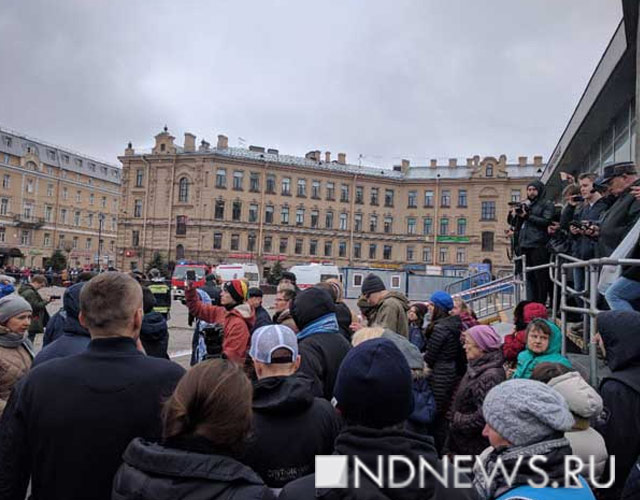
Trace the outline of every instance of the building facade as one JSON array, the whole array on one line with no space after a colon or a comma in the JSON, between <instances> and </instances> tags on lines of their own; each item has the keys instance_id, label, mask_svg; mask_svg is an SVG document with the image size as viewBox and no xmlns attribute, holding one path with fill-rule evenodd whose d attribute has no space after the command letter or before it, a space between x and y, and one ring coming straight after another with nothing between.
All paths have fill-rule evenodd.
<instances>
[{"instance_id":1,"label":"building facade","mask_svg":"<svg viewBox=\"0 0 640 500\"><path fill-rule=\"evenodd\" d=\"M159 250L170 262L185 259L214 264L243 261L257 262L263 273L279 259L284 267L311 261L329 261L339 266L351 265L422 270L428 265L466 269L469 264L489 261L496 267L508 267L508 241L505 235L508 202L525 196L527 181L539 176L544 166L539 156L531 164L522 156L516 164L508 164L506 157L469 158L463 165L452 159L444 166L434 160L427 166L412 166L405 160L393 170L349 165L343 153L333 161L329 152L311 151L304 158L280 154L277 150L252 146L248 149L229 147L227 137L220 135L214 148L203 140L197 150L194 135L186 133L183 145L179 147L166 129L154 138L155 145L148 155L137 152L130 145L119 159L123 164L122 199L124 213L120 214L117 266L121 269L140 268Z\"/></svg>"},{"instance_id":2,"label":"building facade","mask_svg":"<svg viewBox=\"0 0 640 500\"><path fill-rule=\"evenodd\" d=\"M0 174L2 181L0 188L0 265L9 265L43 267L55 249L61 249L67 257L70 266L84 267L97 264L99 259L104 267L116 261L117 214L119 210L121 169L78 153L51 145L16 132L0 128Z\"/></svg>"}]
</instances>

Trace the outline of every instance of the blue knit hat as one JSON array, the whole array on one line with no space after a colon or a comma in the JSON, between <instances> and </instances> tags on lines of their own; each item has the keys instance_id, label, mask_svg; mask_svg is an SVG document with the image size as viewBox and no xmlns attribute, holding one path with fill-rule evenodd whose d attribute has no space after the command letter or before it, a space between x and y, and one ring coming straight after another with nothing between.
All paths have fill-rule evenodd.
<instances>
[{"instance_id":1,"label":"blue knit hat","mask_svg":"<svg viewBox=\"0 0 640 500\"><path fill-rule=\"evenodd\" d=\"M454 306L453 298L446 292L442 291L437 291L432 294L430 298L430 302L444 310L448 312L452 310Z\"/></svg>"},{"instance_id":2,"label":"blue knit hat","mask_svg":"<svg viewBox=\"0 0 640 500\"><path fill-rule=\"evenodd\" d=\"M335 404L348 422L376 428L381 428L397 424L406 420L414 409L411 374L407 361L399 349L389 339L377 338L362 343L348 352L340 367L334 388Z\"/></svg>"}]
</instances>

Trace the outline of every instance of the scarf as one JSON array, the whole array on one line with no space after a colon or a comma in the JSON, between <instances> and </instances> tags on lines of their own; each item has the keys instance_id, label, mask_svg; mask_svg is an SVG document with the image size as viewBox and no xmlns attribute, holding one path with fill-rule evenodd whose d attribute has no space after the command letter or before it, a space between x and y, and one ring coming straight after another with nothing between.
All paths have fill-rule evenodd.
<instances>
[{"instance_id":1,"label":"scarf","mask_svg":"<svg viewBox=\"0 0 640 500\"><path fill-rule=\"evenodd\" d=\"M32 358L35 357L35 350L30 340L24 335L17 333L9 331L5 329L4 333L0 332L0 347L9 348L18 348L23 345L29 353Z\"/></svg>"},{"instance_id":2,"label":"scarf","mask_svg":"<svg viewBox=\"0 0 640 500\"><path fill-rule=\"evenodd\" d=\"M335 313L328 313L305 326L297 335L298 342L299 341L316 334L326 334L339 333L339 327Z\"/></svg>"}]
</instances>

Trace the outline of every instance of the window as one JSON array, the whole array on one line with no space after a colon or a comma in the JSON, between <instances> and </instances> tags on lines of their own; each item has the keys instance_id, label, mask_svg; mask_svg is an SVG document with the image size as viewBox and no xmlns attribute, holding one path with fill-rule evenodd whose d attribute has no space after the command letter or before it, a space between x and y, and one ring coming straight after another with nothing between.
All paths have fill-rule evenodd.
<instances>
[{"instance_id":1,"label":"window","mask_svg":"<svg viewBox=\"0 0 640 500\"><path fill-rule=\"evenodd\" d=\"M23 214L26 219L30 219L33 215L33 205L30 203L25 202L23 206Z\"/></svg>"},{"instance_id":2,"label":"window","mask_svg":"<svg viewBox=\"0 0 640 500\"><path fill-rule=\"evenodd\" d=\"M143 187L143 182L144 170L142 169L137 169L136 174L136 181L135 186L138 187Z\"/></svg>"},{"instance_id":3,"label":"window","mask_svg":"<svg viewBox=\"0 0 640 500\"><path fill-rule=\"evenodd\" d=\"M386 189L388 190L385 190L385 206L388 207L393 207L394 205L394 191L390 189Z\"/></svg>"},{"instance_id":4,"label":"window","mask_svg":"<svg viewBox=\"0 0 640 500\"><path fill-rule=\"evenodd\" d=\"M239 246L240 238L239 234L231 234L230 241L230 250L233 251L237 251L239 250Z\"/></svg>"},{"instance_id":5,"label":"window","mask_svg":"<svg viewBox=\"0 0 640 500\"><path fill-rule=\"evenodd\" d=\"M295 240L295 248L294 250L296 255L298 255L302 254L303 248L303 239L299 239L299 238Z\"/></svg>"},{"instance_id":6,"label":"window","mask_svg":"<svg viewBox=\"0 0 640 500\"><path fill-rule=\"evenodd\" d=\"M90 193L89 200L90 205L93 205L94 203L94 199L95 197L93 193Z\"/></svg>"},{"instance_id":7,"label":"window","mask_svg":"<svg viewBox=\"0 0 640 500\"><path fill-rule=\"evenodd\" d=\"M335 186L333 182L329 182L327 183L326 194L326 199L330 201L334 201L335 199Z\"/></svg>"},{"instance_id":8,"label":"window","mask_svg":"<svg viewBox=\"0 0 640 500\"><path fill-rule=\"evenodd\" d=\"M7 190L10 186L10 175L8 174L4 174L2 183L2 187Z\"/></svg>"},{"instance_id":9,"label":"window","mask_svg":"<svg viewBox=\"0 0 640 500\"><path fill-rule=\"evenodd\" d=\"M310 239L309 254L312 255L316 255L317 253L317 244L318 244L317 240L313 239L311 241Z\"/></svg>"},{"instance_id":10,"label":"window","mask_svg":"<svg viewBox=\"0 0 640 500\"><path fill-rule=\"evenodd\" d=\"M416 232L416 220L414 217L410 217L407 221L407 234L414 235Z\"/></svg>"},{"instance_id":11,"label":"window","mask_svg":"<svg viewBox=\"0 0 640 500\"><path fill-rule=\"evenodd\" d=\"M385 216L384 219L384 233L388 234L392 233L392 229L393 219L391 216Z\"/></svg>"},{"instance_id":12,"label":"window","mask_svg":"<svg viewBox=\"0 0 640 500\"><path fill-rule=\"evenodd\" d=\"M288 197L291 193L291 179L288 177L284 177L282 180L282 195L287 195Z\"/></svg>"},{"instance_id":13,"label":"window","mask_svg":"<svg viewBox=\"0 0 640 500\"><path fill-rule=\"evenodd\" d=\"M80 226L81 213L80 211L76 211L74 214L74 225L76 226Z\"/></svg>"},{"instance_id":14,"label":"window","mask_svg":"<svg viewBox=\"0 0 640 500\"><path fill-rule=\"evenodd\" d=\"M320 181L314 181L316 180L312 181L312 185L311 198L316 199L320 199L320 193L321 185Z\"/></svg>"},{"instance_id":15,"label":"window","mask_svg":"<svg viewBox=\"0 0 640 500\"><path fill-rule=\"evenodd\" d=\"M249 233L247 239L247 251L252 252L256 251L255 250L256 242L256 235L252 233Z\"/></svg>"},{"instance_id":16,"label":"window","mask_svg":"<svg viewBox=\"0 0 640 500\"><path fill-rule=\"evenodd\" d=\"M77 191L76 194L76 202L79 203L81 202L81 191Z\"/></svg>"},{"instance_id":17,"label":"window","mask_svg":"<svg viewBox=\"0 0 640 500\"><path fill-rule=\"evenodd\" d=\"M30 194L32 194L34 191L34 182L32 179L28 179L26 185L26 192Z\"/></svg>"},{"instance_id":18,"label":"window","mask_svg":"<svg viewBox=\"0 0 640 500\"><path fill-rule=\"evenodd\" d=\"M50 233L44 233L43 242L43 246L46 247L50 247L51 245L51 237ZM0 241L4 241L3 237Z\"/></svg>"},{"instance_id":19,"label":"window","mask_svg":"<svg viewBox=\"0 0 640 500\"><path fill-rule=\"evenodd\" d=\"M63 187L62 196L63 200L67 200L68 198L68 191L67 187Z\"/></svg>"},{"instance_id":20,"label":"window","mask_svg":"<svg viewBox=\"0 0 640 500\"><path fill-rule=\"evenodd\" d=\"M276 188L276 179L275 175L271 174L268 174L266 180L266 193L271 194L275 194Z\"/></svg>"},{"instance_id":21,"label":"window","mask_svg":"<svg viewBox=\"0 0 640 500\"><path fill-rule=\"evenodd\" d=\"M214 219L219 220L224 220L225 202L224 200L216 200L215 202L214 215Z\"/></svg>"},{"instance_id":22,"label":"window","mask_svg":"<svg viewBox=\"0 0 640 500\"><path fill-rule=\"evenodd\" d=\"M213 248L216 249L221 249L222 247L222 233L214 233L213 238Z\"/></svg>"},{"instance_id":23,"label":"window","mask_svg":"<svg viewBox=\"0 0 640 500\"><path fill-rule=\"evenodd\" d=\"M364 200L364 190L363 186L356 186L355 197L355 203L359 204L363 204Z\"/></svg>"},{"instance_id":24,"label":"window","mask_svg":"<svg viewBox=\"0 0 640 500\"><path fill-rule=\"evenodd\" d=\"M451 201L451 197L450 190L443 190L441 194L441 207L450 207Z\"/></svg>"},{"instance_id":25,"label":"window","mask_svg":"<svg viewBox=\"0 0 640 500\"><path fill-rule=\"evenodd\" d=\"M424 246L426 247L423 247L422 258L423 262L427 263L431 263L432 261L432 247L428 246Z\"/></svg>"},{"instance_id":26,"label":"window","mask_svg":"<svg viewBox=\"0 0 640 500\"><path fill-rule=\"evenodd\" d=\"M61 222L62 224L66 224L67 222L67 210L66 208L62 208L61 211Z\"/></svg>"},{"instance_id":27,"label":"window","mask_svg":"<svg viewBox=\"0 0 640 500\"><path fill-rule=\"evenodd\" d=\"M354 274L353 277L353 286L356 287L361 287L362 285L363 279L363 275L361 274Z\"/></svg>"},{"instance_id":28,"label":"window","mask_svg":"<svg viewBox=\"0 0 640 500\"><path fill-rule=\"evenodd\" d=\"M182 203L186 203L188 202L189 192L189 182L187 177L182 177L179 181L179 194L178 201Z\"/></svg>"},{"instance_id":29,"label":"window","mask_svg":"<svg viewBox=\"0 0 640 500\"><path fill-rule=\"evenodd\" d=\"M45 220L47 222L52 222L53 218L52 214L53 212L53 207L51 206L45 206L45 212L44 210Z\"/></svg>"},{"instance_id":30,"label":"window","mask_svg":"<svg viewBox=\"0 0 640 500\"><path fill-rule=\"evenodd\" d=\"M244 174L243 171L234 171L233 178L233 189L238 191L243 190L243 178Z\"/></svg>"},{"instance_id":31,"label":"window","mask_svg":"<svg viewBox=\"0 0 640 500\"><path fill-rule=\"evenodd\" d=\"M31 231L27 230L22 230L21 233L21 245L23 245L27 246L31 245Z\"/></svg>"},{"instance_id":32,"label":"window","mask_svg":"<svg viewBox=\"0 0 640 500\"><path fill-rule=\"evenodd\" d=\"M286 237L282 237L281 239L280 237L279 248L279 253L285 256L288 252L288 238Z\"/></svg>"},{"instance_id":33,"label":"window","mask_svg":"<svg viewBox=\"0 0 640 500\"><path fill-rule=\"evenodd\" d=\"M339 229L342 230L347 230L347 214L345 213L341 213L339 219Z\"/></svg>"},{"instance_id":34,"label":"window","mask_svg":"<svg viewBox=\"0 0 640 500\"><path fill-rule=\"evenodd\" d=\"M187 227L186 225L187 221L187 217L183 215L178 215L176 219L176 235L186 235L187 231Z\"/></svg>"},{"instance_id":35,"label":"window","mask_svg":"<svg viewBox=\"0 0 640 500\"><path fill-rule=\"evenodd\" d=\"M132 233L132 246L135 247L139 247L140 238L140 234L139 230L133 230Z\"/></svg>"},{"instance_id":36,"label":"window","mask_svg":"<svg viewBox=\"0 0 640 500\"><path fill-rule=\"evenodd\" d=\"M459 218L457 221L457 235L460 236L466 236L467 222L465 218Z\"/></svg>"},{"instance_id":37,"label":"window","mask_svg":"<svg viewBox=\"0 0 640 500\"><path fill-rule=\"evenodd\" d=\"M355 225L354 230L357 232L361 232L362 230L362 214L358 213L354 215L354 223Z\"/></svg>"},{"instance_id":38,"label":"window","mask_svg":"<svg viewBox=\"0 0 640 500\"><path fill-rule=\"evenodd\" d=\"M92 250L92 238L87 238L85 246L86 251L87 250Z\"/></svg>"},{"instance_id":39,"label":"window","mask_svg":"<svg viewBox=\"0 0 640 500\"><path fill-rule=\"evenodd\" d=\"M324 256L329 257L332 255L332 243L330 240L326 240L324 246Z\"/></svg>"},{"instance_id":40,"label":"window","mask_svg":"<svg viewBox=\"0 0 640 500\"><path fill-rule=\"evenodd\" d=\"M401 277L397 275L393 275L391 278L390 284L390 288L397 289L399 289L401 285Z\"/></svg>"},{"instance_id":41,"label":"window","mask_svg":"<svg viewBox=\"0 0 640 500\"><path fill-rule=\"evenodd\" d=\"M63 249L65 240L65 235L60 235L59 237L58 248Z\"/></svg>"},{"instance_id":42,"label":"window","mask_svg":"<svg viewBox=\"0 0 640 500\"><path fill-rule=\"evenodd\" d=\"M496 220L496 201L483 201L481 207L481 220Z\"/></svg>"},{"instance_id":43,"label":"window","mask_svg":"<svg viewBox=\"0 0 640 500\"><path fill-rule=\"evenodd\" d=\"M112 231L116 231L117 227L117 218L114 216L112 216L111 219L111 229Z\"/></svg>"},{"instance_id":44,"label":"window","mask_svg":"<svg viewBox=\"0 0 640 500\"><path fill-rule=\"evenodd\" d=\"M489 164L486 165L485 176L488 177L493 177L493 165Z\"/></svg>"},{"instance_id":45,"label":"window","mask_svg":"<svg viewBox=\"0 0 640 500\"><path fill-rule=\"evenodd\" d=\"M434 192L431 190L427 190L425 191L424 200L424 206L425 208L429 208L434 206L434 201L433 203L434 197Z\"/></svg>"},{"instance_id":46,"label":"window","mask_svg":"<svg viewBox=\"0 0 640 500\"><path fill-rule=\"evenodd\" d=\"M456 263L461 264L466 262L466 249L463 247L458 247L456 251Z\"/></svg>"},{"instance_id":47,"label":"window","mask_svg":"<svg viewBox=\"0 0 640 500\"><path fill-rule=\"evenodd\" d=\"M376 259L377 249L377 245L375 244L370 244L369 247L369 259Z\"/></svg>"},{"instance_id":48,"label":"window","mask_svg":"<svg viewBox=\"0 0 640 500\"><path fill-rule=\"evenodd\" d=\"M345 184L341 184L341 196L340 201L343 202L348 202L349 200L349 185Z\"/></svg>"},{"instance_id":49,"label":"window","mask_svg":"<svg viewBox=\"0 0 640 500\"><path fill-rule=\"evenodd\" d=\"M426 235L431 235L433 232L433 221L431 217L427 217L423 218L423 234Z\"/></svg>"},{"instance_id":50,"label":"window","mask_svg":"<svg viewBox=\"0 0 640 500\"><path fill-rule=\"evenodd\" d=\"M440 221L440 228L439 235L445 236L449 234L449 220L447 217L443 217Z\"/></svg>"},{"instance_id":51,"label":"window","mask_svg":"<svg viewBox=\"0 0 640 500\"><path fill-rule=\"evenodd\" d=\"M514 189L512 189L511 192L511 202L520 202L521 198L521 194L520 190Z\"/></svg>"},{"instance_id":52,"label":"window","mask_svg":"<svg viewBox=\"0 0 640 500\"><path fill-rule=\"evenodd\" d=\"M333 212L329 211L326 213L325 220L325 228L328 229L332 229L333 227Z\"/></svg>"},{"instance_id":53,"label":"window","mask_svg":"<svg viewBox=\"0 0 640 500\"><path fill-rule=\"evenodd\" d=\"M258 173L254 172L250 173L250 191L253 192L259 192L260 190L260 174Z\"/></svg>"},{"instance_id":54,"label":"window","mask_svg":"<svg viewBox=\"0 0 640 500\"><path fill-rule=\"evenodd\" d=\"M265 223L268 224L273 224L274 216L274 207L270 205L267 205L265 209Z\"/></svg>"},{"instance_id":55,"label":"window","mask_svg":"<svg viewBox=\"0 0 640 500\"><path fill-rule=\"evenodd\" d=\"M258 218L258 204L250 204L249 207L249 222L257 222Z\"/></svg>"},{"instance_id":56,"label":"window","mask_svg":"<svg viewBox=\"0 0 640 500\"><path fill-rule=\"evenodd\" d=\"M53 195L53 184L48 184L47 187L47 195L48 197L52 197Z\"/></svg>"},{"instance_id":57,"label":"window","mask_svg":"<svg viewBox=\"0 0 640 500\"><path fill-rule=\"evenodd\" d=\"M458 207L467 207L467 191L462 189L458 190Z\"/></svg>"},{"instance_id":58,"label":"window","mask_svg":"<svg viewBox=\"0 0 640 500\"><path fill-rule=\"evenodd\" d=\"M12 138L7 136L3 136L3 141L7 147L11 147L12 145Z\"/></svg>"},{"instance_id":59,"label":"window","mask_svg":"<svg viewBox=\"0 0 640 500\"><path fill-rule=\"evenodd\" d=\"M72 240L72 247L73 249L77 249L78 247L78 237L76 236L74 236Z\"/></svg>"},{"instance_id":60,"label":"window","mask_svg":"<svg viewBox=\"0 0 640 500\"><path fill-rule=\"evenodd\" d=\"M134 203L134 217L142 217L142 209L143 205L142 204L142 200L138 199L136 199Z\"/></svg>"},{"instance_id":61,"label":"window","mask_svg":"<svg viewBox=\"0 0 640 500\"><path fill-rule=\"evenodd\" d=\"M226 169L220 168L218 168L216 174L216 188L226 188Z\"/></svg>"},{"instance_id":62,"label":"window","mask_svg":"<svg viewBox=\"0 0 640 500\"><path fill-rule=\"evenodd\" d=\"M483 231L481 235L482 243L482 252L494 252L494 233L490 231Z\"/></svg>"},{"instance_id":63,"label":"window","mask_svg":"<svg viewBox=\"0 0 640 500\"><path fill-rule=\"evenodd\" d=\"M439 252L439 263L444 263L448 262L448 247L440 247Z\"/></svg>"},{"instance_id":64,"label":"window","mask_svg":"<svg viewBox=\"0 0 640 500\"><path fill-rule=\"evenodd\" d=\"M106 208L107 204L107 198L104 196L103 195L101 202L101 206L102 208Z\"/></svg>"},{"instance_id":65,"label":"window","mask_svg":"<svg viewBox=\"0 0 640 500\"><path fill-rule=\"evenodd\" d=\"M6 198L2 198L1 200L0 198L0 215L8 215L9 199Z\"/></svg>"},{"instance_id":66,"label":"window","mask_svg":"<svg viewBox=\"0 0 640 500\"><path fill-rule=\"evenodd\" d=\"M110 252L114 252L115 250L115 241L111 240L110 243L109 248L110 246Z\"/></svg>"},{"instance_id":67,"label":"window","mask_svg":"<svg viewBox=\"0 0 640 500\"><path fill-rule=\"evenodd\" d=\"M311 228L318 228L319 214L318 210L312 210L311 213Z\"/></svg>"},{"instance_id":68,"label":"window","mask_svg":"<svg viewBox=\"0 0 640 500\"><path fill-rule=\"evenodd\" d=\"M289 224L289 207L285 206L281 208L281 224Z\"/></svg>"},{"instance_id":69,"label":"window","mask_svg":"<svg viewBox=\"0 0 640 500\"><path fill-rule=\"evenodd\" d=\"M240 221L241 219L242 202L238 201L234 201L232 205L232 220L235 221Z\"/></svg>"},{"instance_id":70,"label":"window","mask_svg":"<svg viewBox=\"0 0 640 500\"><path fill-rule=\"evenodd\" d=\"M379 198L379 188L371 188L371 191L370 204L374 206L377 206L379 202L378 200Z\"/></svg>"},{"instance_id":71,"label":"window","mask_svg":"<svg viewBox=\"0 0 640 500\"><path fill-rule=\"evenodd\" d=\"M304 179L298 179L297 184L297 196L300 197L306 197L306 180Z\"/></svg>"},{"instance_id":72,"label":"window","mask_svg":"<svg viewBox=\"0 0 640 500\"><path fill-rule=\"evenodd\" d=\"M113 211L117 211L118 207L118 201L115 197L112 201L112 209Z\"/></svg>"},{"instance_id":73,"label":"window","mask_svg":"<svg viewBox=\"0 0 640 500\"><path fill-rule=\"evenodd\" d=\"M390 260L392 256L392 246L390 245L384 245L383 250L383 259L386 260Z\"/></svg>"},{"instance_id":74,"label":"window","mask_svg":"<svg viewBox=\"0 0 640 500\"><path fill-rule=\"evenodd\" d=\"M361 257L361 243L357 242L358 243L354 243L353 250L353 257L356 259L360 259Z\"/></svg>"},{"instance_id":75,"label":"window","mask_svg":"<svg viewBox=\"0 0 640 500\"><path fill-rule=\"evenodd\" d=\"M413 261L414 259L415 250L413 246L407 246L406 251L406 260L409 261Z\"/></svg>"},{"instance_id":76,"label":"window","mask_svg":"<svg viewBox=\"0 0 640 500\"><path fill-rule=\"evenodd\" d=\"M370 232L377 232L377 223L378 219L377 215L373 214L371 214L370 217Z\"/></svg>"},{"instance_id":77,"label":"window","mask_svg":"<svg viewBox=\"0 0 640 500\"><path fill-rule=\"evenodd\" d=\"M93 214L88 214L87 217L87 226L89 227L93 227Z\"/></svg>"},{"instance_id":78,"label":"window","mask_svg":"<svg viewBox=\"0 0 640 500\"><path fill-rule=\"evenodd\" d=\"M346 257L347 245L348 244L344 241L340 241L339 244L339 257L343 257L342 258Z\"/></svg>"},{"instance_id":79,"label":"window","mask_svg":"<svg viewBox=\"0 0 640 500\"><path fill-rule=\"evenodd\" d=\"M408 194L408 208L417 208L417 191L409 191Z\"/></svg>"},{"instance_id":80,"label":"window","mask_svg":"<svg viewBox=\"0 0 640 500\"><path fill-rule=\"evenodd\" d=\"M300 226L304 225L304 216L305 210L302 208L298 208L296 211L296 226Z\"/></svg>"}]
</instances>

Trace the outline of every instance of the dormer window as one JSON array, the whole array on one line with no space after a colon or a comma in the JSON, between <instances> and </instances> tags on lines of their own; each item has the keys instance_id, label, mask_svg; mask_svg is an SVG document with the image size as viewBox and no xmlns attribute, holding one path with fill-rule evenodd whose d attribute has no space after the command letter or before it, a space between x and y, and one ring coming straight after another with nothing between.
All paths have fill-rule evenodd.
<instances>
[{"instance_id":1,"label":"dormer window","mask_svg":"<svg viewBox=\"0 0 640 500\"><path fill-rule=\"evenodd\" d=\"M487 164L486 167L485 176L488 177L493 177L494 173L493 172L493 165L489 164Z\"/></svg>"},{"instance_id":2,"label":"dormer window","mask_svg":"<svg viewBox=\"0 0 640 500\"><path fill-rule=\"evenodd\" d=\"M161 144L160 147L160 151L164 152L165 150L165 144Z\"/></svg>"}]
</instances>

